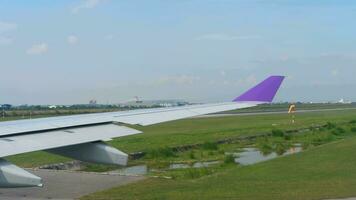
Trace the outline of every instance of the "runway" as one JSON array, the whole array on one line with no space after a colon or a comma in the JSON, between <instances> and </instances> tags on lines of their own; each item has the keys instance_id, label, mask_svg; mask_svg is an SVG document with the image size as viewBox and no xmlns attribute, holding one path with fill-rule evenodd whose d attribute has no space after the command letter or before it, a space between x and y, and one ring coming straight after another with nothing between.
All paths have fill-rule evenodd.
<instances>
[{"instance_id":1,"label":"runway","mask_svg":"<svg viewBox=\"0 0 356 200\"><path fill-rule=\"evenodd\" d=\"M76 199L82 196L92 193L100 191L118 186L128 184L140 180L144 179L144 177L138 176L123 176L114 174L94 173L67 171L41 170L27 170L30 172L39 176L43 178L44 184L44 188L18 188L0 189L0 200L23 200L21 199L31 200L38 199L42 200L46 199L63 200L69 200Z\"/></svg>"},{"instance_id":2,"label":"runway","mask_svg":"<svg viewBox=\"0 0 356 200\"><path fill-rule=\"evenodd\" d=\"M204 115L193 117L191 118L209 118L220 117L239 116L248 116L259 115L263 115L282 114L287 114L288 111L287 110L285 111L276 111L258 112L239 113L223 114L224 113L216 114L212 114ZM337 111L356 110L355 106L350 108L343 108L327 109L323 109L305 110L299 110L294 113L301 113L318 112Z\"/></svg>"}]
</instances>

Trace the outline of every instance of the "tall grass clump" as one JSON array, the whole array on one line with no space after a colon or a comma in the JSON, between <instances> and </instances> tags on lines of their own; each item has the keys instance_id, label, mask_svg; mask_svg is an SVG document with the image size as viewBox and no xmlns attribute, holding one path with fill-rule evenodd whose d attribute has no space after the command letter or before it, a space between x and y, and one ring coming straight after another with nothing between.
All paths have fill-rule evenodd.
<instances>
[{"instance_id":1,"label":"tall grass clump","mask_svg":"<svg viewBox=\"0 0 356 200\"><path fill-rule=\"evenodd\" d=\"M277 129L273 129L272 132L272 136L277 137L283 137L285 135L284 132L284 131Z\"/></svg>"},{"instance_id":2,"label":"tall grass clump","mask_svg":"<svg viewBox=\"0 0 356 200\"><path fill-rule=\"evenodd\" d=\"M202 177L207 175L211 175L213 172L212 170L206 167L202 167L204 168L190 168L185 170L184 173L184 177L191 179L194 179Z\"/></svg>"},{"instance_id":3,"label":"tall grass clump","mask_svg":"<svg viewBox=\"0 0 356 200\"><path fill-rule=\"evenodd\" d=\"M273 146L269 140L265 139L263 140L258 140L256 144L256 147L261 151L263 155L267 155L273 152Z\"/></svg>"},{"instance_id":4,"label":"tall grass clump","mask_svg":"<svg viewBox=\"0 0 356 200\"><path fill-rule=\"evenodd\" d=\"M326 128L330 130L331 129L333 129L337 126L335 124L331 122L327 122L326 124Z\"/></svg>"},{"instance_id":5,"label":"tall grass clump","mask_svg":"<svg viewBox=\"0 0 356 200\"><path fill-rule=\"evenodd\" d=\"M345 133L347 131L345 129L341 127L338 127L336 128L332 131L333 136L334 135L341 135Z\"/></svg>"},{"instance_id":6,"label":"tall grass clump","mask_svg":"<svg viewBox=\"0 0 356 200\"><path fill-rule=\"evenodd\" d=\"M351 124L356 124L356 120L352 120L348 122Z\"/></svg>"},{"instance_id":7,"label":"tall grass clump","mask_svg":"<svg viewBox=\"0 0 356 200\"><path fill-rule=\"evenodd\" d=\"M145 157L150 158L162 158L175 157L176 155L174 151L173 152L172 148L166 147L161 147L163 148L153 149L149 150L146 155Z\"/></svg>"},{"instance_id":8,"label":"tall grass clump","mask_svg":"<svg viewBox=\"0 0 356 200\"><path fill-rule=\"evenodd\" d=\"M224 162L226 164L234 164L235 162L235 157L231 154L227 155L225 155Z\"/></svg>"},{"instance_id":9,"label":"tall grass clump","mask_svg":"<svg viewBox=\"0 0 356 200\"><path fill-rule=\"evenodd\" d=\"M191 159L195 159L196 158L194 152L195 151L190 151L189 154L189 158Z\"/></svg>"},{"instance_id":10,"label":"tall grass clump","mask_svg":"<svg viewBox=\"0 0 356 200\"><path fill-rule=\"evenodd\" d=\"M206 150L218 150L218 145L216 143L210 142L205 142L204 144L203 142L202 148Z\"/></svg>"},{"instance_id":11,"label":"tall grass clump","mask_svg":"<svg viewBox=\"0 0 356 200\"><path fill-rule=\"evenodd\" d=\"M328 133L325 133L317 135L315 138L313 138L311 142L315 145L321 145L335 140L335 135L333 134Z\"/></svg>"},{"instance_id":12,"label":"tall grass clump","mask_svg":"<svg viewBox=\"0 0 356 200\"><path fill-rule=\"evenodd\" d=\"M289 146L283 143L278 143L275 145L275 149L274 149L277 154L278 155L282 155L286 152L289 147Z\"/></svg>"}]
</instances>

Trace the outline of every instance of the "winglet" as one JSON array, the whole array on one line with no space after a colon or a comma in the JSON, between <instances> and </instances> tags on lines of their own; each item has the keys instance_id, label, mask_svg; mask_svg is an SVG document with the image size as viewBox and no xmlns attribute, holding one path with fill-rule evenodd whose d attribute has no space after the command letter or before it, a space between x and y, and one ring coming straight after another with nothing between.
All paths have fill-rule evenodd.
<instances>
[{"instance_id":1,"label":"winglet","mask_svg":"<svg viewBox=\"0 0 356 200\"><path fill-rule=\"evenodd\" d=\"M283 76L271 76L243 94L232 101L237 102L244 102L248 101L259 102L263 102L268 103L272 102L285 77Z\"/></svg>"}]
</instances>

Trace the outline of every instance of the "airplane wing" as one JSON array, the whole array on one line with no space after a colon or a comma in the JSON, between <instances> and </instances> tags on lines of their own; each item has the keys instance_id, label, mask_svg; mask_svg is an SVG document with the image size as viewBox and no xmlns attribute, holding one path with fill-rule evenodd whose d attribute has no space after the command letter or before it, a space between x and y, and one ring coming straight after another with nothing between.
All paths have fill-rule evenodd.
<instances>
[{"instance_id":1,"label":"airplane wing","mask_svg":"<svg viewBox=\"0 0 356 200\"><path fill-rule=\"evenodd\" d=\"M190 117L225 111L250 107L265 103L271 103L284 79L284 76L271 76L232 101L232 102L209 104L194 105L168 108L144 109L128 111L104 113L45 118L26 120L21 120L5 122L0 122L0 158L12 155L42 150L56 154L87 162L107 164L127 165L128 155L104 143L106 141L116 138L141 133L141 131L127 127L127 125L138 125L145 126ZM42 186L42 179L10 163L4 159L0 159L0 187L23 187Z\"/></svg>"}]
</instances>

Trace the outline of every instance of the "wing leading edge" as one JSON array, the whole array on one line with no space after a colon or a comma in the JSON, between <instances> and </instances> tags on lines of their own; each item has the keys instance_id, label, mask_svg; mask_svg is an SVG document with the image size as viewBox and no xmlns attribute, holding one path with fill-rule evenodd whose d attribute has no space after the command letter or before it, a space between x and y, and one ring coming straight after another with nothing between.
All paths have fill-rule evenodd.
<instances>
[{"instance_id":1,"label":"wing leading edge","mask_svg":"<svg viewBox=\"0 0 356 200\"><path fill-rule=\"evenodd\" d=\"M231 102L223 103L194 105L170 108L146 109L130 111L68 116L64 117L57 117L29 120L22 120L0 123L0 157L2 157L35 151L44 150L76 159L89 162L109 164L126 165L128 155L102 142L110 140L114 138L141 133L141 131L126 127L121 124L138 125L145 126L190 117L207 114L250 107L260 104L272 102L284 78L283 76L271 76L245 93L235 99ZM0 187L21 187L42 186L39 177L29 175L27 172L9 163L4 160L0 161L0 174L4 175L0 178ZM112 124L118 121L121 125Z\"/></svg>"}]
</instances>

